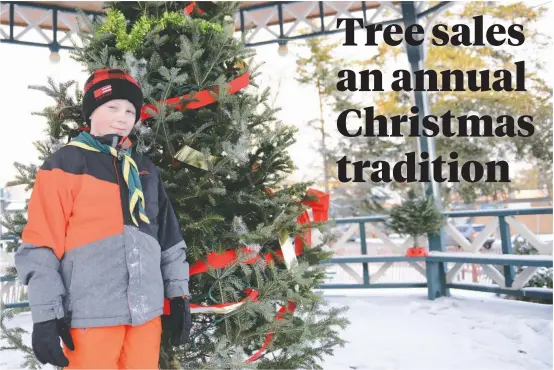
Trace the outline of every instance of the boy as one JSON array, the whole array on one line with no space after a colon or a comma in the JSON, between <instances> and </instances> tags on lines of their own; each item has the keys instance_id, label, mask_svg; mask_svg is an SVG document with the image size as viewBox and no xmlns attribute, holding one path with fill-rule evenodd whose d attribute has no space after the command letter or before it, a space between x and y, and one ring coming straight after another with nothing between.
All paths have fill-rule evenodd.
<instances>
[{"instance_id":1,"label":"boy","mask_svg":"<svg viewBox=\"0 0 554 370\"><path fill-rule=\"evenodd\" d=\"M188 294L189 266L186 260L186 246L181 235L178 222L163 186L159 171L150 160L133 150L127 136L140 118L143 96L140 86L129 74L117 69L95 71L86 81L82 108L91 133L83 132L47 159L38 172L28 208L28 222L23 232L22 243L15 255L16 268L23 284L27 285L33 322L32 345L35 355L40 362L71 368L158 368L164 298L170 299L171 313L167 320L174 346L189 340L191 321ZM63 341L63 353L59 338Z\"/></svg>"}]
</instances>

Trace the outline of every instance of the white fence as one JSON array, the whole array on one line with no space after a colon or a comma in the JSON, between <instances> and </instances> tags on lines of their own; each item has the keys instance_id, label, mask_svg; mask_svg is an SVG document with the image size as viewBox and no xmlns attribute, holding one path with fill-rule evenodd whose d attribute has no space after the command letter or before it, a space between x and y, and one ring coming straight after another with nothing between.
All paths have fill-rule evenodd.
<instances>
[{"instance_id":1,"label":"white fence","mask_svg":"<svg viewBox=\"0 0 554 370\"><path fill-rule=\"evenodd\" d=\"M15 303L27 300L27 287L23 285L17 280L15 281L8 281L0 282L0 299L2 303L6 304L11 303ZM14 261L13 257L14 253L8 253L0 249L0 276L5 276L7 267L14 267Z\"/></svg>"},{"instance_id":2,"label":"white fence","mask_svg":"<svg viewBox=\"0 0 554 370\"><path fill-rule=\"evenodd\" d=\"M27 300L27 287L23 285L17 280L16 281L0 282L0 290L1 302L4 304L15 303L25 301Z\"/></svg>"}]
</instances>

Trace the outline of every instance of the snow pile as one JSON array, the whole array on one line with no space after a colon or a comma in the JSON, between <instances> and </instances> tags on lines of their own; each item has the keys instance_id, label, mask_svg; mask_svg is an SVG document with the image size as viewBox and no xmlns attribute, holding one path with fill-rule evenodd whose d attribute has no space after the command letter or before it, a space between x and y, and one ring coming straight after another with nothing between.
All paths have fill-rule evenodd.
<instances>
[{"instance_id":1,"label":"snow pile","mask_svg":"<svg viewBox=\"0 0 554 370\"><path fill-rule=\"evenodd\" d=\"M334 356L327 357L323 366L325 370L374 369L426 370L430 369L453 370L528 369L532 370L549 369L553 368L552 323L552 306L500 299L490 294L452 290L452 297L428 301L425 289L401 289L364 291L356 290L337 290L325 292L326 299L333 305L350 307L348 314L351 324L342 335L349 343L343 348L337 348ZM22 361L21 352L3 350L0 354L0 369L20 369ZM30 313L24 313L5 323L8 327L21 326L30 333L32 328ZM30 335L26 335L23 341L30 346ZM44 369L54 369L50 365Z\"/></svg>"}]
</instances>

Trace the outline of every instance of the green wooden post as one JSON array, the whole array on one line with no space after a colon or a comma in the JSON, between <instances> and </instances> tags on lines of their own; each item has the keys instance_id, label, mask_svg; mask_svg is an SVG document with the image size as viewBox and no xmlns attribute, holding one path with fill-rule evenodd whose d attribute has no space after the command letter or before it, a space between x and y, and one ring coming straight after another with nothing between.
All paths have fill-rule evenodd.
<instances>
[{"instance_id":1,"label":"green wooden post","mask_svg":"<svg viewBox=\"0 0 554 370\"><path fill-rule=\"evenodd\" d=\"M366 241L365 222L361 221L360 223L359 221L359 229L360 233L361 247L362 255L367 255L367 245ZM368 267L368 263L366 262L367 263L363 263L363 284L365 285L369 285L370 283L369 271Z\"/></svg>"},{"instance_id":2,"label":"green wooden post","mask_svg":"<svg viewBox=\"0 0 554 370\"><path fill-rule=\"evenodd\" d=\"M426 261L426 270L428 294L428 299L433 300L440 297L446 296L450 296L450 292L446 285L446 264L443 262L434 262ZM444 234L444 230L441 228L439 235L429 236L429 251L444 251L445 249L444 243L445 239Z\"/></svg>"},{"instance_id":3,"label":"green wooden post","mask_svg":"<svg viewBox=\"0 0 554 370\"><path fill-rule=\"evenodd\" d=\"M501 236L502 250L503 255L513 254L513 250L512 246L509 226L506 221L504 216L499 216L499 227ZM513 283L515 276L515 271L514 266L504 265L504 271L505 283L506 287L511 287Z\"/></svg>"}]
</instances>

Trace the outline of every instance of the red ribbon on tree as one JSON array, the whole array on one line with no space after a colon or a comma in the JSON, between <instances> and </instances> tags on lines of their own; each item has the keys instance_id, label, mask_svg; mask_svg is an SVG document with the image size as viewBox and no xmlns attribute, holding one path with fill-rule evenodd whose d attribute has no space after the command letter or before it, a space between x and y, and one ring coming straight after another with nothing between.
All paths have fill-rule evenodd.
<instances>
[{"instance_id":1,"label":"red ribbon on tree","mask_svg":"<svg viewBox=\"0 0 554 370\"><path fill-rule=\"evenodd\" d=\"M216 269L225 268L239 260L237 250L229 250L222 253L211 252L206 257L206 261L200 260L193 264L190 269L190 276L202 273L207 272L210 267ZM302 204L309 206L312 210L312 216L315 222L323 222L328 220L328 215L330 199L329 194L313 189L309 189L307 195L313 197L314 195L316 199L303 201ZM191 304L191 310L199 311L203 309L209 310L229 308L238 304L239 305L249 300L257 302L259 292L253 289L248 288L244 290L247 295L244 299L236 303L226 303L209 306L205 306L196 304ZM311 245L311 229L307 228L303 231L302 236L295 237L295 253L297 256L303 253L304 243L302 239L306 240L307 245ZM246 362L252 362L259 358L269 345L273 336L273 332L269 332L262 346L256 353L246 360ZM275 316L275 320L282 320L287 312L293 314L296 308L296 303L289 301L287 305L280 308ZM297 219L298 224L310 224L311 222L308 212L304 211ZM252 264L263 258L257 254L247 260L242 262L246 264ZM164 315L170 315L170 310L169 301L165 298L164 303ZM239 250L246 255L250 255L256 252L248 248L241 248ZM272 253L267 253L264 257L267 263L273 260ZM283 258L283 251L275 251L276 254ZM274 195L272 189L265 189L269 194Z\"/></svg>"},{"instance_id":2,"label":"red ribbon on tree","mask_svg":"<svg viewBox=\"0 0 554 370\"><path fill-rule=\"evenodd\" d=\"M273 332L269 332L261 348L253 355L244 362L252 362L258 359L269 345L271 341L273 336ZM283 306L278 310L278 314L275 316L275 320L280 320L284 319L284 315L287 311L293 314L297 305L293 302L289 301L288 306Z\"/></svg>"},{"instance_id":3,"label":"red ribbon on tree","mask_svg":"<svg viewBox=\"0 0 554 370\"><path fill-rule=\"evenodd\" d=\"M315 197L315 199L303 201L302 204L309 206L312 210L313 222L324 222L328 220L330 200L330 195L318 190L313 189L309 189L307 193L308 196ZM311 243L311 228L307 228L302 231L302 236L296 236L295 241L295 250L298 257L303 251L303 243L302 238L306 240L309 246ZM311 222L308 212L304 211L297 219L298 224L310 224Z\"/></svg>"},{"instance_id":4,"label":"red ribbon on tree","mask_svg":"<svg viewBox=\"0 0 554 370\"><path fill-rule=\"evenodd\" d=\"M199 13L200 14L204 14L204 12L198 5L196 1L192 1L190 4L185 7L184 12L185 15L190 15L193 11L195 7L196 7Z\"/></svg>"},{"instance_id":5,"label":"red ribbon on tree","mask_svg":"<svg viewBox=\"0 0 554 370\"><path fill-rule=\"evenodd\" d=\"M217 94L219 90L219 86L210 89L202 90L196 93L192 94L193 96L196 100L185 104L184 106L180 105L175 106L178 109L197 109L216 102L216 98L210 93L213 92ZM233 94L245 88L250 82L250 73L246 72L228 83L229 86L228 91L229 94ZM142 106L140 119L143 120L150 118L152 115L146 110L149 108L154 111L158 112L154 105L150 104ZM186 94L183 96L170 98L164 103L167 105L177 104L181 99L189 99L191 98L191 94Z\"/></svg>"}]
</instances>

